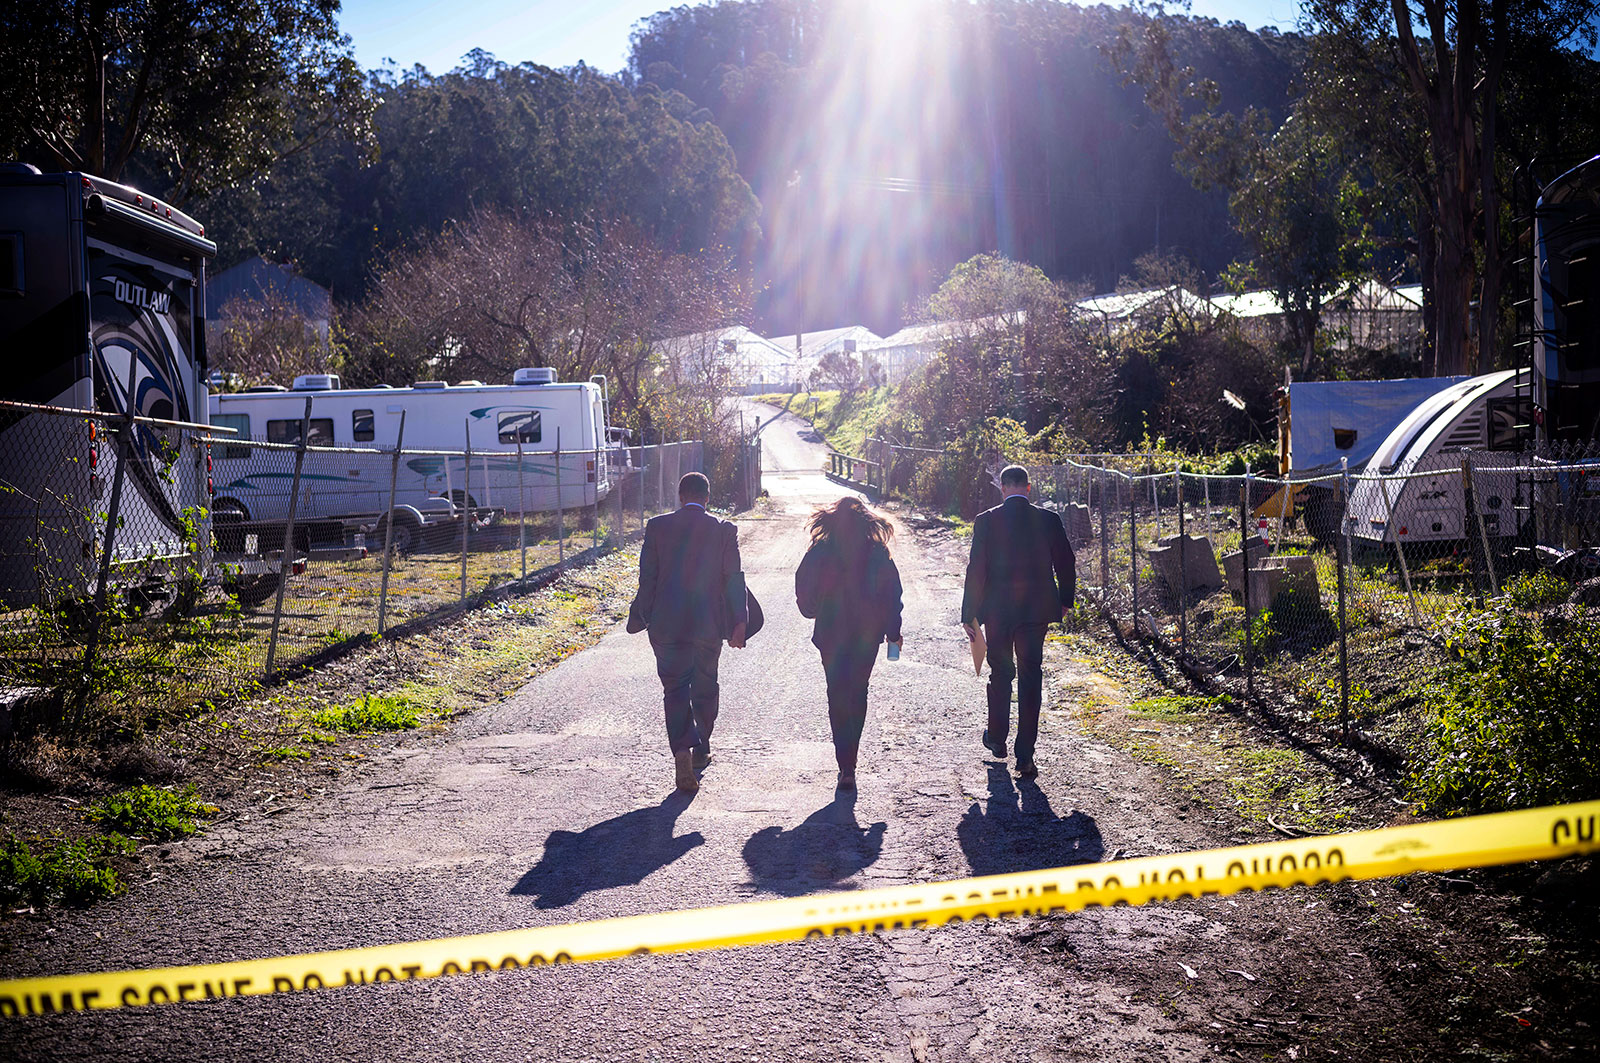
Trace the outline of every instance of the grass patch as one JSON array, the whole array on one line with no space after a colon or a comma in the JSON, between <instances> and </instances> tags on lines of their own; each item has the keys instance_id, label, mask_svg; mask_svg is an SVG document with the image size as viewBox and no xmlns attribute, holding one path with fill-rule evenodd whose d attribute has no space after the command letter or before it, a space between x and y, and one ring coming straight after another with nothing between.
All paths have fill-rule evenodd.
<instances>
[{"instance_id":1,"label":"grass patch","mask_svg":"<svg viewBox=\"0 0 1600 1063\"><path fill-rule=\"evenodd\" d=\"M107 828L155 841L193 835L200 830L197 820L215 814L219 809L202 801L195 786L191 784L181 789L163 788L141 785L107 797L85 811L85 818Z\"/></svg>"},{"instance_id":2,"label":"grass patch","mask_svg":"<svg viewBox=\"0 0 1600 1063\"><path fill-rule=\"evenodd\" d=\"M263 756L276 760L299 760L308 759L312 755L307 749L286 746L262 749Z\"/></svg>"},{"instance_id":3,"label":"grass patch","mask_svg":"<svg viewBox=\"0 0 1600 1063\"><path fill-rule=\"evenodd\" d=\"M368 695L349 705L319 710L310 715L309 720L315 726L325 731L354 733L395 731L414 728L420 724L419 711L406 697L393 695Z\"/></svg>"},{"instance_id":4,"label":"grass patch","mask_svg":"<svg viewBox=\"0 0 1600 1063\"><path fill-rule=\"evenodd\" d=\"M1100 676L1092 685L1082 680L1062 687L1069 702L1077 702L1074 715L1085 731L1170 774L1172 786L1203 807L1241 818L1240 832L1247 835L1273 830L1267 820L1313 832L1344 828L1352 810L1338 798L1338 780L1298 751L1265 744L1262 737L1228 711L1227 696L1177 695L1157 685L1140 662L1086 634L1070 634L1050 644L1077 656L1076 670ZM1047 662L1055 654L1047 649Z\"/></svg>"},{"instance_id":5,"label":"grass patch","mask_svg":"<svg viewBox=\"0 0 1600 1063\"><path fill-rule=\"evenodd\" d=\"M793 396L793 402L789 404L789 412L811 423L834 449L843 453L861 455L866 438L887 413L897 389L890 386L864 389L846 397L836 390L814 391ZM782 407L789 401L790 395L758 395L754 400Z\"/></svg>"},{"instance_id":6,"label":"grass patch","mask_svg":"<svg viewBox=\"0 0 1600 1063\"><path fill-rule=\"evenodd\" d=\"M0 842L0 901L8 905L19 903L43 904L60 902L82 905L119 894L126 888L110 864L110 856L132 854L135 844L121 835L114 834L85 839L70 839L57 835L47 839L36 839L36 846L17 836L8 834Z\"/></svg>"},{"instance_id":7,"label":"grass patch","mask_svg":"<svg viewBox=\"0 0 1600 1063\"><path fill-rule=\"evenodd\" d=\"M1149 698L1134 702L1129 707L1129 712L1136 716L1176 723L1192 723L1204 720L1208 712L1219 704L1219 698L1174 695Z\"/></svg>"}]
</instances>

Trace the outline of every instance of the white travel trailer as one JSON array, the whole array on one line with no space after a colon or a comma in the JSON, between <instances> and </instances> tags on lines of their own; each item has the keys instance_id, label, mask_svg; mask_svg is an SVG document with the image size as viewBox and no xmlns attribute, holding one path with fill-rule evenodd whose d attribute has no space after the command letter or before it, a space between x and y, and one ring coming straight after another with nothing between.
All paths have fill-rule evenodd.
<instances>
[{"instance_id":1,"label":"white travel trailer","mask_svg":"<svg viewBox=\"0 0 1600 1063\"><path fill-rule=\"evenodd\" d=\"M1347 508L1353 538L1375 545L1428 543L1446 547L1478 537L1477 519L1481 514L1483 535L1498 540L1516 534L1515 474L1478 478L1470 523L1461 471L1464 451L1471 451L1470 462L1475 470L1517 467L1531 438L1531 404L1528 395L1528 370L1506 370L1464 380L1424 400L1384 439L1367 465L1367 476L1356 479Z\"/></svg>"},{"instance_id":2,"label":"white travel trailer","mask_svg":"<svg viewBox=\"0 0 1600 1063\"><path fill-rule=\"evenodd\" d=\"M584 510L607 498L617 473L608 436L604 390L594 382L557 383L553 369L519 369L510 385L418 383L409 388L341 389L337 375L321 374L298 377L293 390L274 388L210 396L210 424L236 430L238 439L297 444L310 399L308 445L366 450L373 453L310 454L302 470L295 521L314 539L316 527L381 522L390 505L391 453L398 441L406 451L457 452L402 454L395 479L395 532L398 546L408 549L416 532L441 515L459 514L463 506L479 516L519 511ZM217 513L257 531L287 520L293 476L293 452L230 441L213 447Z\"/></svg>"}]
</instances>

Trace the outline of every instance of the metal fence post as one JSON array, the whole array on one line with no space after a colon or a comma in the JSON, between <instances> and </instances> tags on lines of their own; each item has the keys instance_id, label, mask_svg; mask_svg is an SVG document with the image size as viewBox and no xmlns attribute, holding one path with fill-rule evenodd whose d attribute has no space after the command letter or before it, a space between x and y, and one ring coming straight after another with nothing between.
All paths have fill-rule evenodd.
<instances>
[{"instance_id":1,"label":"metal fence post","mask_svg":"<svg viewBox=\"0 0 1600 1063\"><path fill-rule=\"evenodd\" d=\"M519 541L521 577L524 581L527 575L526 512L526 495L524 469L524 457L522 435L519 429L517 436L517 474L519 507Z\"/></svg>"},{"instance_id":2,"label":"metal fence post","mask_svg":"<svg viewBox=\"0 0 1600 1063\"><path fill-rule=\"evenodd\" d=\"M308 444L310 416L313 398L308 396L305 402L297 449L282 552L279 565L279 579L264 675L270 676L273 670L287 582L293 567L293 537L303 466Z\"/></svg>"},{"instance_id":3,"label":"metal fence post","mask_svg":"<svg viewBox=\"0 0 1600 1063\"><path fill-rule=\"evenodd\" d=\"M1132 593L1132 606L1131 619L1134 636L1138 635L1139 610L1138 589L1137 540L1137 509L1138 493L1134 481L1130 479L1129 483L1130 521L1130 581Z\"/></svg>"},{"instance_id":4,"label":"metal fence post","mask_svg":"<svg viewBox=\"0 0 1600 1063\"><path fill-rule=\"evenodd\" d=\"M1475 473L1471 461L1471 451L1463 451L1462 463L1464 486L1464 495L1467 512L1475 524L1483 550L1483 558L1493 594L1498 595L1500 591L1498 579L1482 513L1476 502L1475 491ZM1472 533L1472 527L1465 527L1463 531L1465 536L1470 537ZM1478 574L1474 571L1475 588L1478 583ZM1482 595L1480 591L1478 596L1480 607Z\"/></svg>"},{"instance_id":5,"label":"metal fence post","mask_svg":"<svg viewBox=\"0 0 1600 1063\"><path fill-rule=\"evenodd\" d=\"M391 463L391 478L387 516L385 522L385 533L383 567L381 580L377 631L380 637L385 629L388 586L393 554L393 535L394 531L398 468L402 452L406 415L406 410L401 408L397 436Z\"/></svg>"},{"instance_id":6,"label":"metal fence post","mask_svg":"<svg viewBox=\"0 0 1600 1063\"><path fill-rule=\"evenodd\" d=\"M599 487L603 469L601 449L597 447L594 451L593 469L594 497L591 548L597 552L600 544L600 535L601 509L599 493Z\"/></svg>"},{"instance_id":7,"label":"metal fence post","mask_svg":"<svg viewBox=\"0 0 1600 1063\"><path fill-rule=\"evenodd\" d=\"M1212 506L1209 489L1210 483L1210 475L1203 477L1206 535L1214 550L1217 547L1212 524Z\"/></svg>"},{"instance_id":8,"label":"metal fence post","mask_svg":"<svg viewBox=\"0 0 1600 1063\"><path fill-rule=\"evenodd\" d=\"M556 522L556 530L558 545L558 565L564 565L564 512L562 494L562 462L561 431L558 426L556 436L555 460Z\"/></svg>"},{"instance_id":9,"label":"metal fence post","mask_svg":"<svg viewBox=\"0 0 1600 1063\"><path fill-rule=\"evenodd\" d=\"M1176 493L1180 580L1178 591L1180 650L1180 659L1187 655L1187 600L1188 594L1187 543L1186 522L1181 469L1175 469L1174 478Z\"/></svg>"},{"instance_id":10,"label":"metal fence post","mask_svg":"<svg viewBox=\"0 0 1600 1063\"><path fill-rule=\"evenodd\" d=\"M1473 514L1476 508L1474 495L1470 451L1463 450L1461 454L1460 463L1460 472L1463 490L1463 539L1468 543L1467 562L1470 578L1472 582L1474 602L1479 608L1483 607L1484 597L1476 558L1477 548L1471 543L1472 537Z\"/></svg>"},{"instance_id":11,"label":"metal fence post","mask_svg":"<svg viewBox=\"0 0 1600 1063\"><path fill-rule=\"evenodd\" d=\"M1341 457L1341 493L1343 501L1340 519L1340 533L1337 540L1336 561L1337 574L1340 688L1341 700L1340 707L1341 741L1348 744L1349 736L1349 675L1347 655L1346 568L1350 560L1349 522L1347 510L1350 493L1348 458Z\"/></svg>"},{"instance_id":12,"label":"metal fence post","mask_svg":"<svg viewBox=\"0 0 1600 1063\"><path fill-rule=\"evenodd\" d=\"M1244 602L1244 649L1247 697L1253 697L1253 654L1251 626L1252 622L1250 584L1251 560L1249 556L1249 516L1253 491L1253 474L1247 470L1242 487L1240 509L1242 587Z\"/></svg>"},{"instance_id":13,"label":"metal fence post","mask_svg":"<svg viewBox=\"0 0 1600 1063\"><path fill-rule=\"evenodd\" d=\"M472 455L470 445L470 421L464 419L464 441L465 445L462 496L462 541L460 592L461 601L465 602L467 591L467 573L470 527L472 519L472 509L470 491L470 468Z\"/></svg>"},{"instance_id":14,"label":"metal fence post","mask_svg":"<svg viewBox=\"0 0 1600 1063\"><path fill-rule=\"evenodd\" d=\"M639 525L641 532L645 524L646 504L646 490L647 448L643 446L638 448L640 465L637 473Z\"/></svg>"},{"instance_id":15,"label":"metal fence post","mask_svg":"<svg viewBox=\"0 0 1600 1063\"><path fill-rule=\"evenodd\" d=\"M612 493L614 501L615 513L611 526L608 530L607 541L609 546L615 547L620 545L625 534L625 521L626 517L625 494L627 479L627 472L625 464Z\"/></svg>"},{"instance_id":16,"label":"metal fence post","mask_svg":"<svg viewBox=\"0 0 1600 1063\"><path fill-rule=\"evenodd\" d=\"M85 686L74 723L74 729L81 720L94 685L94 668L103 629L117 527L120 519L121 498L130 451L130 445L135 425L135 378L138 354L136 350L131 352L127 388L127 401L124 420L117 433L117 465L108 509L88 640L85 652Z\"/></svg>"},{"instance_id":17,"label":"metal fence post","mask_svg":"<svg viewBox=\"0 0 1600 1063\"><path fill-rule=\"evenodd\" d=\"M1394 546L1411 607L1413 626L1421 627L1419 607L1409 572L1409 567L1405 551L1398 532L1394 532ZM1379 472L1380 491L1386 508L1386 529L1393 529L1393 504L1389 496L1389 479Z\"/></svg>"},{"instance_id":18,"label":"metal fence post","mask_svg":"<svg viewBox=\"0 0 1600 1063\"><path fill-rule=\"evenodd\" d=\"M1102 605L1109 616L1110 608L1110 566L1109 562L1110 540L1113 533L1113 528L1106 496L1106 486L1109 473L1102 469L1097 477L1100 483L1099 501L1100 505L1100 581L1102 589Z\"/></svg>"}]
</instances>

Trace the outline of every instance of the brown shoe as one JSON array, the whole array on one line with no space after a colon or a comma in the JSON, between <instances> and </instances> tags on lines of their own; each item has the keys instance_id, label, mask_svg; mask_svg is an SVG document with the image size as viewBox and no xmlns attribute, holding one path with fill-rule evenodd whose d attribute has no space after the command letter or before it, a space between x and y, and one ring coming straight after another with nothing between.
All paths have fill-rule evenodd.
<instances>
[{"instance_id":1,"label":"brown shoe","mask_svg":"<svg viewBox=\"0 0 1600 1063\"><path fill-rule=\"evenodd\" d=\"M696 792L699 788L699 783L694 771L692 760L693 754L691 750L684 750L674 754L675 770L675 779L677 790L685 792Z\"/></svg>"},{"instance_id":2,"label":"brown shoe","mask_svg":"<svg viewBox=\"0 0 1600 1063\"><path fill-rule=\"evenodd\" d=\"M855 775L854 771L848 772L841 770L838 775L838 779L836 785L836 790L847 791L855 791L857 787Z\"/></svg>"},{"instance_id":3,"label":"brown shoe","mask_svg":"<svg viewBox=\"0 0 1600 1063\"><path fill-rule=\"evenodd\" d=\"M1035 763L1031 758L1025 761L1018 761L1016 768L1017 772L1020 777L1029 779L1037 777L1038 771Z\"/></svg>"}]
</instances>

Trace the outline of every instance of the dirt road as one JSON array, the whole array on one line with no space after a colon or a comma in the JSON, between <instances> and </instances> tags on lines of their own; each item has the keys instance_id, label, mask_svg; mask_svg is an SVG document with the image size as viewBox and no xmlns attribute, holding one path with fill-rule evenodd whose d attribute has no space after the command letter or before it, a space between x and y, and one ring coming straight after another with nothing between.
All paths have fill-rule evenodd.
<instances>
[{"instance_id":1,"label":"dirt road","mask_svg":"<svg viewBox=\"0 0 1600 1063\"><path fill-rule=\"evenodd\" d=\"M1059 693L1045 712L1037 782L1020 780L979 746L983 697L957 623L963 543L903 526L894 548L907 586L905 656L876 668L856 796L836 795L820 664L791 596L808 511L840 490L813 471L821 464L807 427L786 418L766 430L771 504L739 521L748 582L766 606L768 626L745 651L723 651L723 712L699 794L674 794L652 657L644 638L617 630L493 708L462 720L447 737L409 739L325 798L220 826L177 849L160 878L115 901L32 925L11 975L221 961L1056 865L1229 842L1234 822L1191 805L1159 770L1083 734ZM1204 1059L1216 1056L1409 1058L1479 1043L1475 1029L1455 1028L1416 983L1442 982L1469 1015L1490 1014L1494 983L1469 981L1394 925L1423 918L1392 887L1349 886L1087 913L1066 917L309 993L0 1023L1 1054L11 1059L818 1060Z\"/></svg>"}]
</instances>

